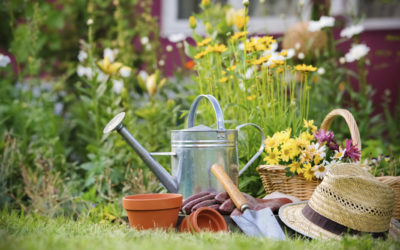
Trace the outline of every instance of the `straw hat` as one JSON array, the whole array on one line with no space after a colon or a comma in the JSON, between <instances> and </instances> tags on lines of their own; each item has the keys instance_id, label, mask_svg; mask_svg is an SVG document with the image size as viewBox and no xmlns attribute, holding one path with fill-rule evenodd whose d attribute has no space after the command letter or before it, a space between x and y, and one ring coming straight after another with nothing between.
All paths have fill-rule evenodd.
<instances>
[{"instance_id":1,"label":"straw hat","mask_svg":"<svg viewBox=\"0 0 400 250\"><path fill-rule=\"evenodd\" d=\"M370 233L374 236L383 236L389 229L393 209L395 200L393 190L386 184L380 182L369 173L360 167L354 164L338 164L329 171L322 182L315 190L308 202L292 203L281 207L279 211L279 217L290 228L308 237L325 239L334 238L340 238L340 235L345 233L356 234L363 232Z\"/></svg>"}]
</instances>

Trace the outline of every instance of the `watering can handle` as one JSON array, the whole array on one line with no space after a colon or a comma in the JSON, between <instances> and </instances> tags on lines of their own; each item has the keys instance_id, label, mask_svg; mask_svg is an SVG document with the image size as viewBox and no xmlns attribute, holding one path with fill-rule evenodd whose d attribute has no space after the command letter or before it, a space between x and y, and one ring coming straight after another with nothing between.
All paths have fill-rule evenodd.
<instances>
[{"instance_id":1,"label":"watering can handle","mask_svg":"<svg viewBox=\"0 0 400 250\"><path fill-rule=\"evenodd\" d=\"M198 95L192 104L189 113L187 128L190 128L194 126L195 116L196 111L199 104L202 98L206 98L210 101L213 106L215 113L217 121L217 129L220 130L225 130L223 113L219 104L215 97L211 95Z\"/></svg>"},{"instance_id":2,"label":"watering can handle","mask_svg":"<svg viewBox=\"0 0 400 250\"><path fill-rule=\"evenodd\" d=\"M264 132L263 131L258 125L251 123L244 123L246 124L242 124L236 127L237 130L239 130L244 127L249 125L253 126L260 132L261 136L261 144L259 149L256 154L254 154L250 160L246 164L239 172L239 176L255 161L264 150L265 146L264 142L265 138Z\"/></svg>"}]
</instances>

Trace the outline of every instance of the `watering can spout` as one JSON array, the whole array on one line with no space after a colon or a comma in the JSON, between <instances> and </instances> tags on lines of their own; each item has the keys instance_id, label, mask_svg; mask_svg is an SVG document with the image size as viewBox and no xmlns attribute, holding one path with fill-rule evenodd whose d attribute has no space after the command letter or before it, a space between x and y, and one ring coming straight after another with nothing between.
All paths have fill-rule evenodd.
<instances>
[{"instance_id":1,"label":"watering can spout","mask_svg":"<svg viewBox=\"0 0 400 250\"><path fill-rule=\"evenodd\" d=\"M177 193L179 184L177 179L173 178L150 154L129 132L123 125L122 122L125 116L125 112L121 112L112 119L105 127L103 132L106 134L116 130L125 140L141 158L167 189L170 193Z\"/></svg>"}]
</instances>

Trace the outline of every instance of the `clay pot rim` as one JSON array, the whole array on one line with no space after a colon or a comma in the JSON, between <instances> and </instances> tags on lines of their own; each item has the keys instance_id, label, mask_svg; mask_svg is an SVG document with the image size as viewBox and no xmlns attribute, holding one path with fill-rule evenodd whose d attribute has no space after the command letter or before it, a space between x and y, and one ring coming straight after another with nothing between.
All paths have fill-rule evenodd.
<instances>
[{"instance_id":1,"label":"clay pot rim","mask_svg":"<svg viewBox=\"0 0 400 250\"><path fill-rule=\"evenodd\" d=\"M196 231L199 230L201 230L198 225L198 217L202 215L207 217L214 222L218 229L217 231L221 231L226 232L228 231L228 228L226 223L223 217L217 210L207 207L202 207L200 208L194 212L193 217L194 218L196 219L196 223L193 225Z\"/></svg>"},{"instance_id":2,"label":"clay pot rim","mask_svg":"<svg viewBox=\"0 0 400 250\"><path fill-rule=\"evenodd\" d=\"M150 194L141 194L125 196L123 199L123 205L124 209L129 210L159 210L176 208L181 206L182 202L182 194L162 193L152 193Z\"/></svg>"}]
</instances>

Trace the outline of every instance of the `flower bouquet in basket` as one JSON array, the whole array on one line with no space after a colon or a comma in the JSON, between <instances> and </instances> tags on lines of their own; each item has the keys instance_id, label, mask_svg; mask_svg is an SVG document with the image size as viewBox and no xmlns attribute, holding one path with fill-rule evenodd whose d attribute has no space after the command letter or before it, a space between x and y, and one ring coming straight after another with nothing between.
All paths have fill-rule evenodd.
<instances>
[{"instance_id":1,"label":"flower bouquet in basket","mask_svg":"<svg viewBox=\"0 0 400 250\"><path fill-rule=\"evenodd\" d=\"M330 123L335 115L327 116L319 129L314 125L314 121L308 121L304 120L304 126L302 132L297 137L291 134L291 129L287 129L283 131L277 132L271 137L268 137L265 141L265 156L264 160L267 165L258 166L257 170L260 175L265 189L267 193L277 191L296 196L300 199L307 200L311 195L315 188L333 165L341 163L359 163L361 154L361 146L358 129L353 117L348 111L342 110L343 114L338 114L345 117L353 139L347 139L342 143L338 143L334 136L333 132L329 130Z\"/></svg>"}]
</instances>

